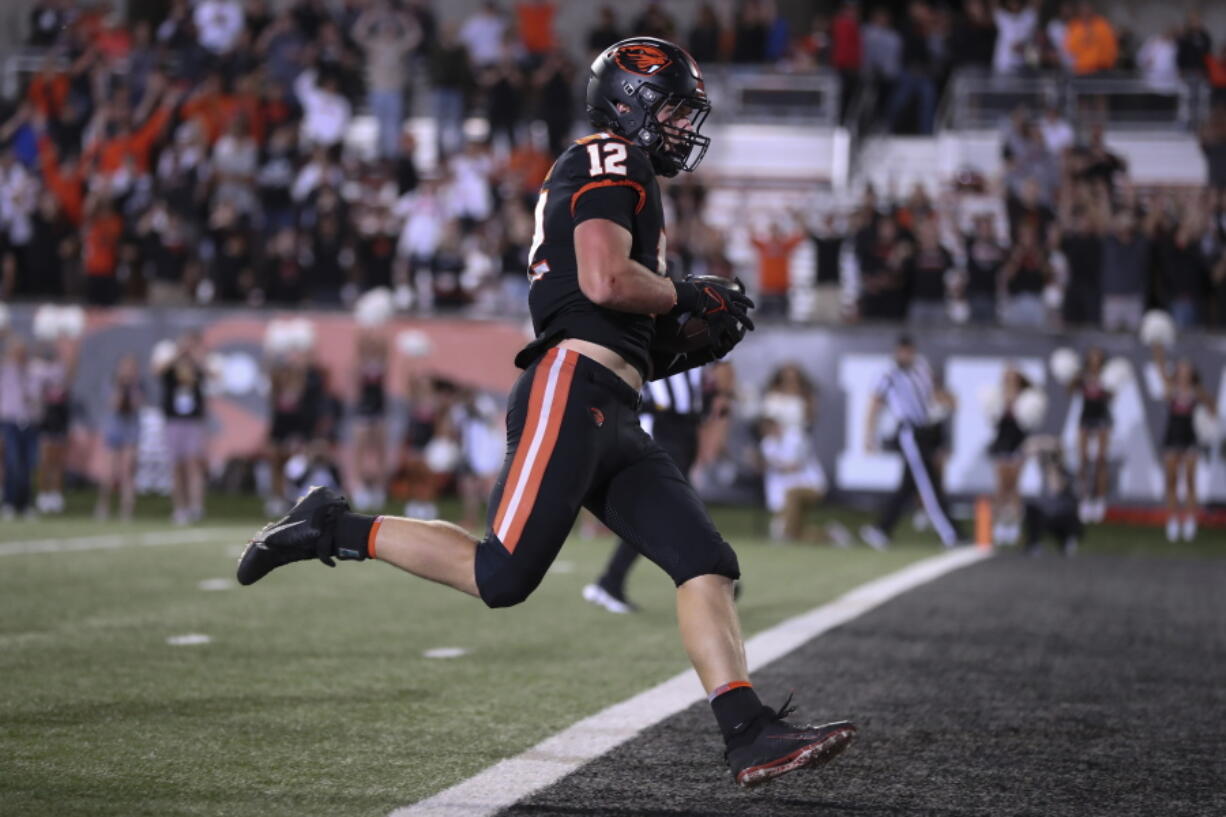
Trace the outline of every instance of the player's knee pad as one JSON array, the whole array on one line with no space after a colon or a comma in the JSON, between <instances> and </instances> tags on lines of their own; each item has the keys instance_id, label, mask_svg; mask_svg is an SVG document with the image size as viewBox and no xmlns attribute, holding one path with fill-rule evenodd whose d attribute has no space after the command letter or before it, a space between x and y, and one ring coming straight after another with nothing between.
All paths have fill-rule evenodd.
<instances>
[{"instance_id":1,"label":"player's knee pad","mask_svg":"<svg viewBox=\"0 0 1226 817\"><path fill-rule=\"evenodd\" d=\"M676 586L680 586L691 579L703 575L717 575L724 576L734 581L740 578L739 563L735 552L729 543L721 538L716 543L687 559L684 563L668 571Z\"/></svg>"}]
</instances>

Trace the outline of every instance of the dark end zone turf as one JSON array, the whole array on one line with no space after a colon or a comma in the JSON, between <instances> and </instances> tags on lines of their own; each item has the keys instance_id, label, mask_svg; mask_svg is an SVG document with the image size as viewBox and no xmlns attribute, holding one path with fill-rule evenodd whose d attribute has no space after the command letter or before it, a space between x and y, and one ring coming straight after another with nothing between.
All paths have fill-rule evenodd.
<instances>
[{"instance_id":1,"label":"dark end zone turf","mask_svg":"<svg viewBox=\"0 0 1226 817\"><path fill-rule=\"evenodd\" d=\"M505 817L536 815L807 817L814 815L897 815L1172 816L1226 814L1226 560L1146 559L1104 556L1028 558L1009 552L919 588L809 644L757 674L754 682L769 704L796 689L799 719L821 721L849 717L862 729L848 752L820 770L801 771L747 793L734 786L722 760L722 748L706 704L696 705L501 814Z\"/></svg>"}]
</instances>

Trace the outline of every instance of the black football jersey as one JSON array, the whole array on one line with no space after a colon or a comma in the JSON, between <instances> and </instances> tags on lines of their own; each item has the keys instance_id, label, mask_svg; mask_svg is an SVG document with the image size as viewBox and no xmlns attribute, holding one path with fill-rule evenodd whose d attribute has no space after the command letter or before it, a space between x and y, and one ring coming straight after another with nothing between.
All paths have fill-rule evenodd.
<instances>
[{"instance_id":1,"label":"black football jersey","mask_svg":"<svg viewBox=\"0 0 1226 817\"><path fill-rule=\"evenodd\" d=\"M523 369L563 338L576 338L598 343L617 352L647 377L654 324L652 316L615 311L592 303L580 289L574 243L574 228L587 219L604 218L623 226L634 236L630 258L662 276L665 272L666 243L659 186L647 152L617 135L602 131L575 141L557 160L542 185L535 211L535 232L529 256L530 310L537 338L517 355L515 364Z\"/></svg>"}]
</instances>

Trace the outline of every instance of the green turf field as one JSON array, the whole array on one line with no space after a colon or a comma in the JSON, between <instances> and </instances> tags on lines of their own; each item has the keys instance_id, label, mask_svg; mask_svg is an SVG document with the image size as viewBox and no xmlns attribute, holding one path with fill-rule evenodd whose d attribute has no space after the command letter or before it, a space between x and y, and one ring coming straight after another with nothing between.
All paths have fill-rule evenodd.
<instances>
[{"instance_id":1,"label":"green turf field","mask_svg":"<svg viewBox=\"0 0 1226 817\"><path fill-rule=\"evenodd\" d=\"M383 564L344 564L333 571L312 562L278 571L254 588L200 589L203 581L232 579L237 548L258 522L254 505L238 503L201 528L197 541L161 521L159 505L134 525L100 524L84 518L5 524L0 530L0 801L4 815L380 815L448 786L587 715L675 674L687 666L674 629L670 582L645 562L631 576L631 593L645 610L636 616L612 616L581 601L580 588L595 575L612 545L610 539L572 540L537 594L519 608L494 612L452 591L412 579ZM933 539L906 533L888 554L815 546L775 547L754 536L761 514L724 510L720 524L739 551L746 582L741 608L747 635L829 600L847 589L939 550ZM1097 530L1087 549L1163 549L1158 530L1119 528ZM22 549L80 545L85 536L103 549L18 554ZM820 712L816 689L797 691L808 715L839 715ZM429 660L422 652L445 646L468 650L462 657ZM166 639L190 634L207 635L210 643L172 647ZM1183 556L1211 546L1180 547Z\"/></svg>"}]
</instances>

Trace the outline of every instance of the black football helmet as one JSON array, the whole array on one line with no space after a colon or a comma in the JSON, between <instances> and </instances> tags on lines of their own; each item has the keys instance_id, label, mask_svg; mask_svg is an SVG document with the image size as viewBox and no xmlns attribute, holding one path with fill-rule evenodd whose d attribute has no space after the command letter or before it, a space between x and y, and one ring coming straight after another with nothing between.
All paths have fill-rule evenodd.
<instances>
[{"instance_id":1,"label":"black football helmet","mask_svg":"<svg viewBox=\"0 0 1226 817\"><path fill-rule=\"evenodd\" d=\"M710 110L701 70L691 56L682 48L668 41L650 37L635 37L617 42L605 50L592 63L585 105L593 126L616 133L647 150L657 174L672 177L682 170L691 171L700 163L711 141L699 132Z\"/></svg>"}]
</instances>

